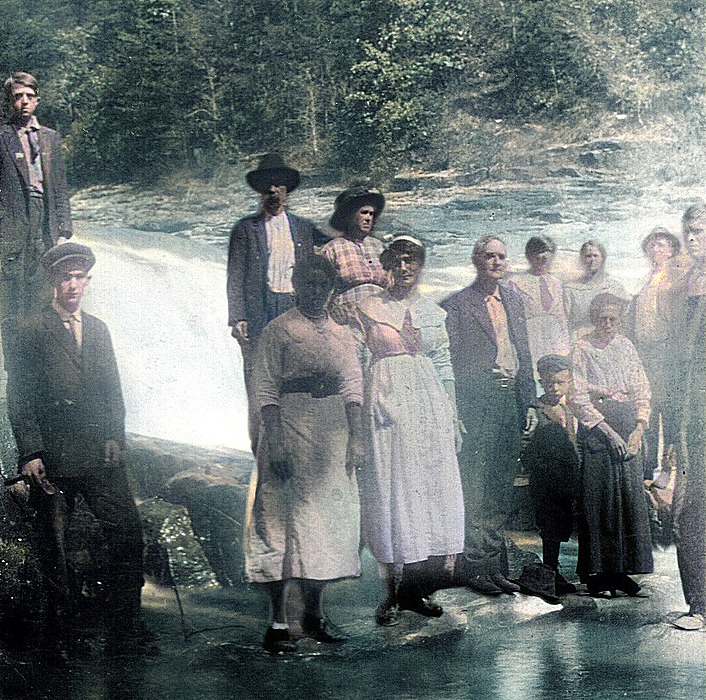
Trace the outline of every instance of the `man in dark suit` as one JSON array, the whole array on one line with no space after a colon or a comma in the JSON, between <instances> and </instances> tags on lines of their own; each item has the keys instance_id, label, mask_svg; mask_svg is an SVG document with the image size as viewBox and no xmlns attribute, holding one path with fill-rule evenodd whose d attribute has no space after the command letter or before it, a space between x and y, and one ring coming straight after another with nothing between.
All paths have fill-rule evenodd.
<instances>
[{"instance_id":1,"label":"man in dark suit","mask_svg":"<svg viewBox=\"0 0 706 700\"><path fill-rule=\"evenodd\" d=\"M39 100L37 81L30 74L17 72L12 74L3 84L9 123L0 126L0 325L5 353L12 334L16 332L22 320L40 311L47 299L48 281L39 262L40 257L61 238L68 239L72 234L69 199L59 133L39 124L34 113Z\"/></svg>"},{"instance_id":2,"label":"man in dark suit","mask_svg":"<svg viewBox=\"0 0 706 700\"><path fill-rule=\"evenodd\" d=\"M124 440L124 407L118 371L109 331L103 322L81 310L81 302L90 281L89 272L95 261L91 248L71 242L52 247L41 259L54 287L54 301L36 318L24 325L17 337L18 348L8 366L8 404L10 420L18 447L20 471L29 483L37 514L43 567L54 618L49 622L55 630L65 627L72 604L71 583L64 545L65 528L76 497L80 493L102 526L110 558L105 590L109 645L135 649L143 639L140 617L143 547L141 523L130 491L121 457Z\"/></svg>"},{"instance_id":3,"label":"man in dark suit","mask_svg":"<svg viewBox=\"0 0 706 700\"><path fill-rule=\"evenodd\" d=\"M250 396L250 375L258 338L267 323L295 305L291 279L294 263L312 254L314 244L319 245L329 239L311 223L285 210L288 195L299 186L300 176L298 171L286 165L280 155L268 154L261 159L257 168L247 173L246 179L250 187L260 194L260 211L237 221L230 235L227 274L227 290L229 313L229 325L242 350L246 388ZM259 421L250 404L249 426L251 443L255 452Z\"/></svg>"},{"instance_id":4,"label":"man in dark suit","mask_svg":"<svg viewBox=\"0 0 706 700\"><path fill-rule=\"evenodd\" d=\"M507 258L504 243L496 237L490 236L478 240L473 249L473 262L478 275L472 284L444 300L441 305L447 312L447 327L456 382L458 414L467 431L459 458L464 494L468 533L473 532L473 525L495 530L504 526L511 511L514 479L517 473L522 431L537 420L536 409L529 408L536 397L532 364L523 305L520 296L499 284L507 270Z\"/></svg>"}]
</instances>

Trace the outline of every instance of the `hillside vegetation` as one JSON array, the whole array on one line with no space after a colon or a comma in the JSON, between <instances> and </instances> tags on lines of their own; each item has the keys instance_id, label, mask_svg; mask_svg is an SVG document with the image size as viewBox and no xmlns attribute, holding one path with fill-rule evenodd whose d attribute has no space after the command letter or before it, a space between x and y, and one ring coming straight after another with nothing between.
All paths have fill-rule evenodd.
<instances>
[{"instance_id":1,"label":"hillside vegetation","mask_svg":"<svg viewBox=\"0 0 706 700\"><path fill-rule=\"evenodd\" d=\"M532 161L532 153L557 143L579 143L605 138L665 144L655 157L671 159L670 170L700 172L706 121L704 111L704 3L684 0L295 0L235 2L214 0L4 0L0 36L0 69L34 72L42 86L41 119L64 133L75 185L153 178L180 170L206 178L246 156L277 148L303 166L346 174L370 174L382 180L403 169L488 171Z\"/></svg>"}]
</instances>

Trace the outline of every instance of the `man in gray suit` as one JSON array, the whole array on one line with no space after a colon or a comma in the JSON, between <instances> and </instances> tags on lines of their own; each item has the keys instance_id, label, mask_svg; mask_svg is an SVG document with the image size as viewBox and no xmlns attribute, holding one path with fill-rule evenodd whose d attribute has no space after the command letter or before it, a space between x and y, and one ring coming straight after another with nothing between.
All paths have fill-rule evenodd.
<instances>
[{"instance_id":1,"label":"man in gray suit","mask_svg":"<svg viewBox=\"0 0 706 700\"><path fill-rule=\"evenodd\" d=\"M260 211L238 221L233 228L230 237L227 273L228 323L242 350L246 390L250 396L250 375L258 338L267 323L294 306L294 296L291 280L294 263L312 254L314 244L319 245L329 239L310 222L285 210L287 197L300 183L299 171L286 165L280 155L268 154L263 156L257 168L246 174L246 179L251 188L260 194ZM250 402L249 427L252 449L256 449L259 426L259 419Z\"/></svg>"},{"instance_id":2,"label":"man in gray suit","mask_svg":"<svg viewBox=\"0 0 706 700\"><path fill-rule=\"evenodd\" d=\"M141 523L129 488L121 454L125 439L124 407L118 369L108 329L102 321L81 310L81 302L90 281L89 272L95 261L92 251L84 245L69 242L52 248L41 258L54 288L54 299L39 316L26 323L16 336L17 350L8 357L8 404L10 420L18 448L20 470L29 484L32 502L36 506L44 575L54 619L50 620L50 629L62 631L71 620L72 590L64 543L66 527L76 497L80 494L101 524L110 558L105 584L105 605L108 641L115 651L137 651L145 640L140 615L140 599L143 582L143 545Z\"/></svg>"},{"instance_id":3,"label":"man in gray suit","mask_svg":"<svg viewBox=\"0 0 706 700\"><path fill-rule=\"evenodd\" d=\"M507 271L507 255L503 241L493 236L487 236L476 242L473 251L473 262L478 275L472 284L447 298L440 304L447 312L446 324L450 340L451 358L456 381L458 415L467 430L459 460L464 492L468 537L475 525L495 530L505 525L512 508L513 481L517 472L522 430L537 420L536 410L530 407L536 396L523 302L517 293L499 284Z\"/></svg>"},{"instance_id":4,"label":"man in gray suit","mask_svg":"<svg viewBox=\"0 0 706 700\"><path fill-rule=\"evenodd\" d=\"M56 131L40 125L35 115L39 97L37 81L31 74L15 72L6 80L3 87L9 123L0 126L0 324L4 351L23 319L40 311L47 299L48 281L38 259L61 238L68 239L72 234L69 200L60 137Z\"/></svg>"}]
</instances>

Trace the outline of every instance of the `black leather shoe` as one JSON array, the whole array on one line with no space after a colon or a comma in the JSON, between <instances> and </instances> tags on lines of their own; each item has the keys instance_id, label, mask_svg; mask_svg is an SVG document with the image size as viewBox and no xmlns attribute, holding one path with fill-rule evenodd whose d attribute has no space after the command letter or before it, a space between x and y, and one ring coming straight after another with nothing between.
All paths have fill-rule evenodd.
<instances>
[{"instance_id":1,"label":"black leather shoe","mask_svg":"<svg viewBox=\"0 0 706 700\"><path fill-rule=\"evenodd\" d=\"M556 593L558 596L562 596L575 593L577 592L577 587L573 584L566 580L561 574L557 572L556 574L555 583Z\"/></svg>"},{"instance_id":2,"label":"black leather shoe","mask_svg":"<svg viewBox=\"0 0 706 700\"><path fill-rule=\"evenodd\" d=\"M475 591L486 595L497 596L502 594L503 590L494 583L489 576L485 576L479 575L465 582L465 585Z\"/></svg>"},{"instance_id":3,"label":"black leather shoe","mask_svg":"<svg viewBox=\"0 0 706 700\"><path fill-rule=\"evenodd\" d=\"M289 629L274 629L270 626L266 632L263 643L263 648L271 654L275 654L293 652L296 650L296 645L293 640Z\"/></svg>"},{"instance_id":4,"label":"black leather shoe","mask_svg":"<svg viewBox=\"0 0 706 700\"><path fill-rule=\"evenodd\" d=\"M499 588L505 593L510 594L518 593L521 589L519 585L509 580L501 573L498 573L491 575L490 579L493 584Z\"/></svg>"},{"instance_id":5,"label":"black leather shoe","mask_svg":"<svg viewBox=\"0 0 706 700\"><path fill-rule=\"evenodd\" d=\"M439 605L427 599L419 597L415 599L401 600L399 606L401 610L408 610L423 616L433 618L440 617L443 613L443 608Z\"/></svg>"},{"instance_id":6,"label":"black leather shoe","mask_svg":"<svg viewBox=\"0 0 706 700\"><path fill-rule=\"evenodd\" d=\"M339 628L326 617L319 618L305 614L302 621L302 629L305 636L322 643L331 644L341 643L347 640L348 636Z\"/></svg>"},{"instance_id":7,"label":"black leather shoe","mask_svg":"<svg viewBox=\"0 0 706 700\"><path fill-rule=\"evenodd\" d=\"M641 590L641 586L626 574L616 574L611 577L614 588L623 592L632 597L636 597Z\"/></svg>"},{"instance_id":8,"label":"black leather shoe","mask_svg":"<svg viewBox=\"0 0 706 700\"><path fill-rule=\"evenodd\" d=\"M399 609L396 603L391 601L385 600L376 607L375 617L376 623L380 626L387 627L396 626L399 622Z\"/></svg>"}]
</instances>

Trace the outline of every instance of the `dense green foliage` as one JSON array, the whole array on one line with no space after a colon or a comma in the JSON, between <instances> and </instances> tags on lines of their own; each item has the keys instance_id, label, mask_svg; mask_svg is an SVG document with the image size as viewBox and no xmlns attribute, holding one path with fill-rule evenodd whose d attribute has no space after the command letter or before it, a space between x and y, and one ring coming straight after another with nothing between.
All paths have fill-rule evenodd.
<instances>
[{"instance_id":1,"label":"dense green foliage","mask_svg":"<svg viewBox=\"0 0 706 700\"><path fill-rule=\"evenodd\" d=\"M429 158L453 119L566 120L613 110L640 125L674 114L695 139L703 137L704 5L684 0L302 0L230 2L224 0L3 0L0 57L1 71L26 70L37 75L42 87L41 118L67 135L73 177L85 182L167 173L181 167L212 171L213 164L272 149L294 153L299 163L340 167L347 171L387 170Z\"/></svg>"}]
</instances>

